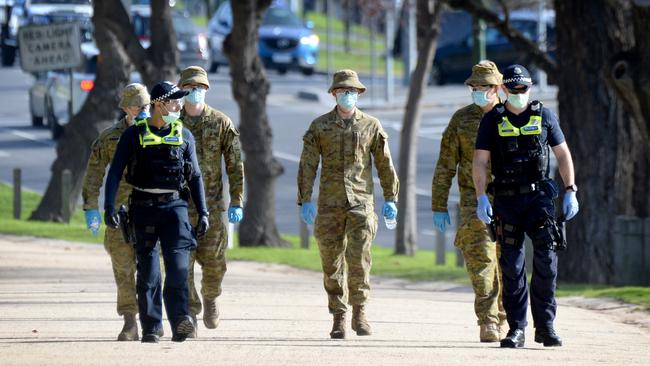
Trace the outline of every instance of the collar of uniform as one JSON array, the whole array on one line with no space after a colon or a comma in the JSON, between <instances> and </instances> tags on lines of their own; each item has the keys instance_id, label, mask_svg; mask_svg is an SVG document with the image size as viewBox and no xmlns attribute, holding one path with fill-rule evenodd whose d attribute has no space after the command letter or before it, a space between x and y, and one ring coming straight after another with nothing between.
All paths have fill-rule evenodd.
<instances>
[{"instance_id":1,"label":"collar of uniform","mask_svg":"<svg viewBox=\"0 0 650 366\"><path fill-rule=\"evenodd\" d=\"M202 122L213 113L213 111L211 107L206 104L204 104L204 106L203 110L201 114L197 116L188 116L184 108L181 110L181 114L179 118L180 119L185 123L191 123L193 124L198 122Z\"/></svg>"},{"instance_id":2,"label":"collar of uniform","mask_svg":"<svg viewBox=\"0 0 650 366\"><path fill-rule=\"evenodd\" d=\"M330 120L342 128L346 128L347 127L345 122L343 118L339 115L337 111L336 105L330 113ZM355 107L355 111L354 114L351 119L355 122L360 120L363 116L362 112L357 108L359 107Z\"/></svg>"},{"instance_id":3,"label":"collar of uniform","mask_svg":"<svg viewBox=\"0 0 650 366\"><path fill-rule=\"evenodd\" d=\"M123 118L119 120L117 124L118 128L123 129L125 129L129 127L130 126L127 121L127 117L125 115Z\"/></svg>"}]
</instances>

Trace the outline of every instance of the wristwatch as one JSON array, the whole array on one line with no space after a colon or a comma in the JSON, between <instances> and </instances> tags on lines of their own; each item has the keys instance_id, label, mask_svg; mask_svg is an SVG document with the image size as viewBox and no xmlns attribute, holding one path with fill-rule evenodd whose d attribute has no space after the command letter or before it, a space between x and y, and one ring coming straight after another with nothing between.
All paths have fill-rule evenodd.
<instances>
[{"instance_id":1,"label":"wristwatch","mask_svg":"<svg viewBox=\"0 0 650 366\"><path fill-rule=\"evenodd\" d=\"M565 188L566 191L571 191L576 192L578 191L578 187L574 184L570 185L566 187Z\"/></svg>"}]
</instances>

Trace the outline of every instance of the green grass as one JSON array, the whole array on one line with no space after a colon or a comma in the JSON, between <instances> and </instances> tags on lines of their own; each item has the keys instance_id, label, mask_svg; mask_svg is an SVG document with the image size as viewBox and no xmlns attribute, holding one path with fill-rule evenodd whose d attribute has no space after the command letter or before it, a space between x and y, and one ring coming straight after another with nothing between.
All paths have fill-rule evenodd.
<instances>
[{"instance_id":1,"label":"green grass","mask_svg":"<svg viewBox=\"0 0 650 366\"><path fill-rule=\"evenodd\" d=\"M628 303L639 305L650 311L650 287L635 287L631 286L619 287L610 287L603 285L566 284L559 283L557 292L558 296L580 296L589 297L612 298Z\"/></svg>"},{"instance_id":2,"label":"green grass","mask_svg":"<svg viewBox=\"0 0 650 366\"><path fill-rule=\"evenodd\" d=\"M314 31L325 34L327 30L327 15L322 13L308 12L306 18L314 23ZM352 24L351 28L351 32L360 36L369 37L370 33L369 29L367 27L354 24ZM331 22L331 28L332 32L339 33L344 32L344 22L338 19L334 18ZM381 33L378 30L377 33ZM379 35L377 35L379 41Z\"/></svg>"},{"instance_id":3,"label":"green grass","mask_svg":"<svg viewBox=\"0 0 650 366\"><path fill-rule=\"evenodd\" d=\"M28 216L37 206L40 201L41 195L31 192L22 192L22 213L20 221L13 219L13 193L11 187L0 183L0 233L31 236L83 242L103 243L103 225L98 236L94 238L86 228L83 213L80 209L74 214L70 224L27 221ZM421 250L413 257L392 255L393 249L375 246L372 250L373 258L372 274L381 276L394 277L417 281L449 281L468 284L468 277L464 268L455 266L456 257L454 252L447 252L446 265L435 266L435 253ZM293 248L270 248L262 247L248 248L236 247L229 250L227 255L230 260L241 260L283 264L298 268L320 271L320 259L316 243L312 237L309 250L299 248L299 238L295 236L284 236L292 244ZM558 296L607 297L642 306L650 311L650 287L614 287L602 285L568 284L560 283L558 287Z\"/></svg>"},{"instance_id":4,"label":"green grass","mask_svg":"<svg viewBox=\"0 0 650 366\"><path fill-rule=\"evenodd\" d=\"M77 210L74 214L69 224L56 223L50 222L26 221L33 210L35 210L41 198L40 194L24 191L22 194L22 202L21 219L17 220L13 218L13 192L12 188L4 184L0 184L0 233L19 235L26 235L40 237L61 239L70 241L102 243L104 234L103 227L97 237L92 236L86 227L83 211Z\"/></svg>"},{"instance_id":5,"label":"green grass","mask_svg":"<svg viewBox=\"0 0 650 366\"><path fill-rule=\"evenodd\" d=\"M446 265L435 266L435 254L431 251L420 251L413 257L393 255L393 249L375 246L372 249L372 274L376 275L401 278L418 281L450 281L468 283L467 275L464 267L455 267L455 253L447 253ZM284 238L293 244L293 248L247 248L237 247L229 250L227 254L229 259L285 264L293 267L318 271L322 269L316 243L312 237L309 249L301 249L298 244L299 238L295 236L284 236Z\"/></svg>"}]
</instances>

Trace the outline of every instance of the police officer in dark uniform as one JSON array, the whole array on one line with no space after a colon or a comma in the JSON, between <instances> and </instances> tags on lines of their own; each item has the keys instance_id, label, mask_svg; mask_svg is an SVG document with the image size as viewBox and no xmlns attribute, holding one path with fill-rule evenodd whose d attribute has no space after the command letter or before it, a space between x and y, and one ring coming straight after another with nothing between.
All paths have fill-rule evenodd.
<instances>
[{"instance_id":1,"label":"police officer in dark uniform","mask_svg":"<svg viewBox=\"0 0 650 366\"><path fill-rule=\"evenodd\" d=\"M189 314L188 301L188 268L190 251L196 247L196 242L188 216L187 187L200 214L195 233L200 236L208 230L208 212L205 201L201 172L196 158L194 138L189 130L184 129L179 118L183 97L188 93L177 88L175 84L165 81L155 85L151 92L153 116L137 120L135 125L127 128L121 136L107 176L105 203L105 222L107 226L116 227L120 224L120 218L114 206L116 192L123 172L127 166L126 180L133 186L129 207L129 216L135 230L137 265L137 291L140 320L143 333L142 342L157 343L162 330L162 298L173 332L172 341L182 342L194 331L195 325ZM158 246L162 249L166 273L164 289L161 293L161 279Z\"/></svg>"},{"instance_id":2,"label":"police officer in dark uniform","mask_svg":"<svg viewBox=\"0 0 650 366\"><path fill-rule=\"evenodd\" d=\"M534 249L533 270L530 286L531 307L535 330L535 341L546 346L562 346L562 341L553 328L556 311L555 295L557 272L557 248L562 245L555 217L554 199L558 197L557 185L549 178L549 150L552 150L558 162L560 175L566 186L563 199L563 214L568 221L579 211L572 158L556 116L538 101L528 102L532 80L529 73L522 65L511 65L503 71L503 85L508 101L504 104L499 104L482 118L477 136L473 164L473 177L478 202L477 215L485 224L492 224L500 246L499 262L502 270L503 288L503 302L510 330L501 343L501 347L519 348L524 346L528 295L524 250L524 232L532 239ZM494 213L486 192L486 178L489 162L494 180L487 190L494 198Z\"/></svg>"}]
</instances>

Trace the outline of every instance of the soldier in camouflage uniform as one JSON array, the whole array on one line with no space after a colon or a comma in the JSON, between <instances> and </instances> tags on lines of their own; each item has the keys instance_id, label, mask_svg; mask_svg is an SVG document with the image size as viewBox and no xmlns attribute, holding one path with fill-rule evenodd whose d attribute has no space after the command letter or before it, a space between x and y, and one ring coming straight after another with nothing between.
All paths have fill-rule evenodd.
<instances>
[{"instance_id":1,"label":"soldier in camouflage uniform","mask_svg":"<svg viewBox=\"0 0 650 366\"><path fill-rule=\"evenodd\" d=\"M487 227L476 217L476 202L472 174L472 163L475 142L479 124L484 114L492 109L499 101L497 90L502 81L502 77L493 61L484 61L472 67L472 74L465 82L472 90L473 104L464 107L455 112L443 134L439 156L432 184L432 209L434 213L434 226L442 233L450 222L447 205L448 197L453 178L458 171L458 181L460 193L460 221L454 245L462 251L475 294L475 310L480 328L480 342L498 342L501 337L501 324L506 320L501 301L501 283L497 255L497 244L490 239Z\"/></svg>"},{"instance_id":2,"label":"soldier in camouflage uniform","mask_svg":"<svg viewBox=\"0 0 650 366\"><path fill-rule=\"evenodd\" d=\"M228 210L229 223L237 223L243 218L243 168L239 138L239 133L230 118L223 113L205 104L205 94L210 86L206 71L199 66L191 66L182 71L178 85L181 89L191 91L185 98L185 102L181 115L184 126L190 130L195 137L197 158L203 175L207 205L209 209L211 224L207 234L198 239L198 247L191 255L189 276L190 286L190 312L196 321L196 314L201 313L201 303L194 284L194 262L196 261L201 265L203 274L201 291L204 306L203 321L206 328L213 329L218 326L220 315L217 298L222 292L221 284L226 271L225 251L227 244L227 230L221 216L224 210L222 176L222 159L224 160L229 182L230 196L230 206ZM196 219L198 215L193 204L190 208L190 217Z\"/></svg>"},{"instance_id":3,"label":"soldier in camouflage uniform","mask_svg":"<svg viewBox=\"0 0 650 366\"><path fill-rule=\"evenodd\" d=\"M101 132L98 138L93 142L82 189L83 204L88 228L96 235L102 221L98 209L98 199L103 181L106 168L111 162L119 139L124 130L133 124L136 114L149 109L150 97L145 86L136 83L126 86L122 93L119 105L126 114L118 123ZM124 317L124 326L118 337L118 341L134 341L139 339L137 324L135 317L138 311L135 283L136 259L133 245L126 243L123 239L120 229L107 227L105 231L104 244L106 251L110 254L117 290L117 312ZM131 190L130 185L125 182L120 185L117 195L116 204L128 204L128 197Z\"/></svg>"},{"instance_id":4,"label":"soldier in camouflage uniform","mask_svg":"<svg viewBox=\"0 0 650 366\"><path fill-rule=\"evenodd\" d=\"M333 316L333 327L330 334L331 338L345 338L345 315L349 304L353 306L352 329L359 335L371 335L371 329L365 314L365 306L370 292L369 277L371 265L370 247L376 233L378 219L374 211L372 164L374 159L385 198L383 213L385 217L394 219L398 213L395 204L398 194L399 183L391 158L386 134L378 120L356 108L357 96L366 90L353 70L342 70L335 73L329 92L336 98L337 106L332 111L317 118L313 121L303 138L303 147L297 180L298 186L298 204L302 206L302 218L308 224L315 224L314 233L318 242L324 275L324 286L328 296L328 307ZM311 202L314 180L321 160L322 164L317 218L315 205Z\"/></svg>"}]
</instances>

